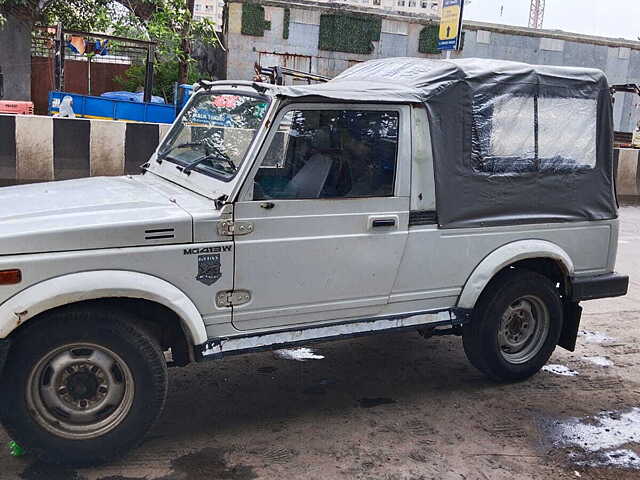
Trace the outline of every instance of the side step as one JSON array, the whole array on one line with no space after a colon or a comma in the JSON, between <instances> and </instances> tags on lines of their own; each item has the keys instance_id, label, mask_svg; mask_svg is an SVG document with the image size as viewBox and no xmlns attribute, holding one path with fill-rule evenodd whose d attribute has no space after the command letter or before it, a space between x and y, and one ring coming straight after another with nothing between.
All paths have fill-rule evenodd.
<instances>
[{"instance_id":1,"label":"side step","mask_svg":"<svg viewBox=\"0 0 640 480\"><path fill-rule=\"evenodd\" d=\"M468 321L469 315L466 310L456 309L435 312L416 312L405 316L367 319L294 329L281 330L274 332L250 334L228 337L213 338L204 344L194 347L197 361L220 358L226 356L289 347L293 346L374 334L392 331L415 329L427 326L435 331L442 330L442 334L451 333Z\"/></svg>"}]
</instances>

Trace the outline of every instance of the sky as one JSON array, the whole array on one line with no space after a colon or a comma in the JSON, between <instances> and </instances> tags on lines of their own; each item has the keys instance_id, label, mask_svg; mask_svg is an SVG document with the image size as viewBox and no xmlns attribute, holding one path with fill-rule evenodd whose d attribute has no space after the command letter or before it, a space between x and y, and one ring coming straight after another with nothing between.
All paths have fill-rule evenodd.
<instances>
[{"instance_id":1,"label":"sky","mask_svg":"<svg viewBox=\"0 0 640 480\"><path fill-rule=\"evenodd\" d=\"M584 34L611 37L617 37L636 40L640 37L640 0L546 0L544 23L543 28L548 29L555 29ZM528 26L530 0L472 0L470 4L465 7L464 15L465 19L521 26Z\"/></svg>"}]
</instances>

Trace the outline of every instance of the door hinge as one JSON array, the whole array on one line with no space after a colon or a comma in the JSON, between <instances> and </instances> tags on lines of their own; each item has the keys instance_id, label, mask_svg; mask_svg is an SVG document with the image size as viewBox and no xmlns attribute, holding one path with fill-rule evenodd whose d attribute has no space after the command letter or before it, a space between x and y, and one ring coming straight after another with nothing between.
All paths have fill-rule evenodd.
<instances>
[{"instance_id":1,"label":"door hinge","mask_svg":"<svg viewBox=\"0 0 640 480\"><path fill-rule=\"evenodd\" d=\"M217 292L216 299L216 305L221 308L226 307L238 306L249 302L251 298L250 292L246 290L229 290L225 291Z\"/></svg>"},{"instance_id":2,"label":"door hinge","mask_svg":"<svg viewBox=\"0 0 640 480\"><path fill-rule=\"evenodd\" d=\"M244 235L248 234L253 232L254 227L253 223L245 221L223 220L219 222L217 227L219 235L223 236Z\"/></svg>"}]
</instances>

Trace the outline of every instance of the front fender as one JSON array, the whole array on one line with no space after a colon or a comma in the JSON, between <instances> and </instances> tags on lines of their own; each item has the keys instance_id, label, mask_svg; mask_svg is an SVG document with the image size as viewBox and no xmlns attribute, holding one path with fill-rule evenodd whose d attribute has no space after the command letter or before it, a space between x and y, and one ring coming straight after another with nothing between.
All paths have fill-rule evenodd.
<instances>
[{"instance_id":1,"label":"front fender","mask_svg":"<svg viewBox=\"0 0 640 480\"><path fill-rule=\"evenodd\" d=\"M202 317L193 303L183 292L173 285L157 277L137 272L114 270L100 270L66 275L47 280L33 285L15 295L0 305L0 339L5 338L20 325L39 314L53 308L85 300L120 297L145 299L159 303L171 309L181 318L184 329L190 336L193 344L201 344L207 342L207 335Z\"/></svg>"},{"instance_id":2,"label":"front fender","mask_svg":"<svg viewBox=\"0 0 640 480\"><path fill-rule=\"evenodd\" d=\"M503 245L486 256L474 270L467 280L458 301L457 307L463 309L472 309L483 290L491 280L500 270L518 261L533 258L548 258L561 262L566 275L572 275L574 271L574 266L570 257L562 248L555 244L544 240L522 240Z\"/></svg>"}]
</instances>

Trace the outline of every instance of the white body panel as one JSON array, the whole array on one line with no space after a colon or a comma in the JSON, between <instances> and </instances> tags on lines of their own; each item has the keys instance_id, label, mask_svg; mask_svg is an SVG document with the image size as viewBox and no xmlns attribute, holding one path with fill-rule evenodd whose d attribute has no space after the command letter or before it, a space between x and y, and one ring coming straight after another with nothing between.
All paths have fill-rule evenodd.
<instances>
[{"instance_id":1,"label":"white body panel","mask_svg":"<svg viewBox=\"0 0 640 480\"><path fill-rule=\"evenodd\" d=\"M5 254L14 254L147 245L151 244L186 243L192 241L191 216L165 196L132 177L94 177L84 179L6 187L0 193L0 253Z\"/></svg>"},{"instance_id":2,"label":"white body panel","mask_svg":"<svg viewBox=\"0 0 640 480\"><path fill-rule=\"evenodd\" d=\"M233 323L236 328L243 330L325 321L337 318L376 316L387 302L404 249L408 230L408 198L386 198L380 199L318 200L300 200L274 201L275 207L269 211L259 207L260 202L242 202L236 206L235 218L250 221L255 225L254 233L236 238L236 288L247 290L252 294L252 302L234 308ZM397 218L395 227L372 228L372 218Z\"/></svg>"},{"instance_id":3,"label":"white body panel","mask_svg":"<svg viewBox=\"0 0 640 480\"><path fill-rule=\"evenodd\" d=\"M173 285L159 278L146 274L124 271L104 270L65 275L47 280L19 293L0 306L0 338L7 336L9 332L25 321L43 312L56 307L89 299L120 297L129 298L139 298L153 301L172 309L182 320L182 325L192 343L197 344L205 342L207 338L202 317L193 303L185 294Z\"/></svg>"},{"instance_id":4,"label":"white body panel","mask_svg":"<svg viewBox=\"0 0 640 480\"><path fill-rule=\"evenodd\" d=\"M472 308L477 298L488 282L500 269L519 260L530 258L551 258L564 264L566 275L578 275L607 273L613 270L610 260L610 247L612 239L617 237L617 219L612 221L563 224L541 224L525 226L511 226L458 230L443 230L433 226L410 227L405 253L391 297L391 302L407 302L419 311L427 299L440 298L441 302L428 307L446 308L454 306Z\"/></svg>"},{"instance_id":5,"label":"white body panel","mask_svg":"<svg viewBox=\"0 0 640 480\"><path fill-rule=\"evenodd\" d=\"M84 286L75 282L57 282L56 297L63 298L67 294L70 303L84 299L114 297L146 298L150 295L160 296L164 294L168 295L166 305L177 313L184 323L197 322L204 323L199 327L189 327L201 332L207 324L231 323L231 311L227 308L220 308L215 305L215 296L218 291L233 288L233 246L231 242L220 242L211 244L198 244L197 248L219 248L221 277L214 285L208 286L196 280L198 272L198 254L185 254L185 250L195 248L194 244L65 252L54 254L38 254L0 257L0 270L8 268L20 268L23 273L23 280L19 285L1 287L6 300L0 306L0 338L6 336L18 326L15 313L27 311L21 317L21 323L39 313L39 299L48 297L39 291L48 289L47 282L56 279L71 279L70 275L80 272L92 272L92 283ZM198 316L182 314L188 310L173 306L179 292L197 308ZM148 290L136 290L136 278L150 286ZM174 290L151 288L159 282L172 286ZM127 283L119 284L120 279L127 279ZM34 299L32 305L27 299ZM150 277L157 283L151 283ZM121 272L115 276L114 271ZM20 297L25 291L29 293Z\"/></svg>"},{"instance_id":6,"label":"white body panel","mask_svg":"<svg viewBox=\"0 0 640 480\"><path fill-rule=\"evenodd\" d=\"M423 108L385 105L401 113L397 172L394 197L344 199L272 200L273 208L266 209L248 196L261 154L275 132L264 127L258 134L236 176L226 184L195 171L185 176L170 161L152 162L145 176L86 179L0 189L0 270L21 269L22 282L0 287L0 338L9 337L17 327L47 309L92 298L118 297L141 298L158 302L176 312L192 345L222 345L211 354L259 345L250 335L275 343L419 325L443 320L442 311L456 307L471 308L496 271L520 259L545 257L559 262L567 276L604 274L614 271L619 221L559 223L442 230L436 225L410 225L410 211L436 211L430 138L412 135L412 128L424 132L427 119ZM220 276L207 284L197 278L206 255L219 255ZM236 290L249 291L250 301L230 307L216 305L216 294ZM219 230L221 220L252 223L251 234L230 236ZM277 125L278 101L273 100L265 125ZM395 219L395 226L373 228L375 219ZM327 108L322 105L303 104L303 108ZM171 230L170 234L148 233L152 230ZM208 342L225 337L225 344ZM305 331L297 334L281 330ZM376 108L358 105L357 109Z\"/></svg>"}]
</instances>

